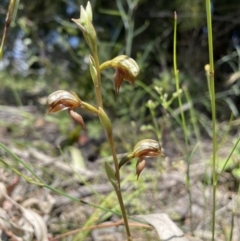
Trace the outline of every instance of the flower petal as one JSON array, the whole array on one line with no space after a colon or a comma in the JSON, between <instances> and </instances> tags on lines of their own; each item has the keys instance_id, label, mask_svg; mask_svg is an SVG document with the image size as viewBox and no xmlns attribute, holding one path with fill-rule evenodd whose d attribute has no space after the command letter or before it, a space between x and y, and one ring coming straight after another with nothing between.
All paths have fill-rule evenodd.
<instances>
[{"instance_id":1,"label":"flower petal","mask_svg":"<svg viewBox=\"0 0 240 241\"><path fill-rule=\"evenodd\" d=\"M129 82L129 83L134 84L134 82L138 76L140 72L139 67L135 61L131 58L125 55L121 55L116 57L111 60L107 61L102 64L101 63L100 69L101 71L107 68L112 67L115 69L114 82L115 90L118 94L121 85L124 79L125 80Z\"/></svg>"},{"instance_id":2,"label":"flower petal","mask_svg":"<svg viewBox=\"0 0 240 241\"><path fill-rule=\"evenodd\" d=\"M81 105L81 101L79 97L73 92L71 92L63 90L58 90L49 95L47 99L48 110L47 113L61 111L61 110L70 109L71 109L82 106Z\"/></svg>"},{"instance_id":3,"label":"flower petal","mask_svg":"<svg viewBox=\"0 0 240 241\"><path fill-rule=\"evenodd\" d=\"M145 157L147 156L152 157L160 155L164 155L161 150L161 147L159 143L155 140L150 139L146 139L137 143L134 148L133 152L135 157Z\"/></svg>"}]
</instances>

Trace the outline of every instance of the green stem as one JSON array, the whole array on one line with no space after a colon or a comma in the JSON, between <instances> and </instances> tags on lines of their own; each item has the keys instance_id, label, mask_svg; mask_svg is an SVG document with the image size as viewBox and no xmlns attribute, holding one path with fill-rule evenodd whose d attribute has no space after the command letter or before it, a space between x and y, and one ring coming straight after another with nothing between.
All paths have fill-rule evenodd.
<instances>
[{"instance_id":1,"label":"green stem","mask_svg":"<svg viewBox=\"0 0 240 241\"><path fill-rule=\"evenodd\" d=\"M98 115L99 115L99 113L98 109L97 109L93 106L87 103L88 102L81 101L81 108L87 109L89 111Z\"/></svg>"},{"instance_id":2,"label":"green stem","mask_svg":"<svg viewBox=\"0 0 240 241\"><path fill-rule=\"evenodd\" d=\"M176 82L176 92L178 93L180 89L179 80L179 78L177 66L177 15L175 11L174 13L174 35L173 52L173 62L174 74ZM178 94L178 99L180 111L181 113L182 125L184 133L185 142L187 149L187 153L188 151L188 146L187 131L185 119L184 112L183 112L181 96L179 95Z\"/></svg>"},{"instance_id":3,"label":"green stem","mask_svg":"<svg viewBox=\"0 0 240 241\"><path fill-rule=\"evenodd\" d=\"M113 137L112 135L108 135L108 141L110 145L111 150L114 162L115 168L115 173L117 180L119 184L119 188L117 189L120 189L120 175L118 161L117 156L115 150L114 142Z\"/></svg>"},{"instance_id":4,"label":"green stem","mask_svg":"<svg viewBox=\"0 0 240 241\"><path fill-rule=\"evenodd\" d=\"M159 125L157 121L156 114L155 116L156 111L155 113L153 106L149 106L150 113L153 121L154 127L154 131L155 129L157 139L159 142L160 144L161 142L161 131L159 127Z\"/></svg>"},{"instance_id":5,"label":"green stem","mask_svg":"<svg viewBox=\"0 0 240 241\"><path fill-rule=\"evenodd\" d=\"M117 182L117 188L114 188L117 195L118 201L121 209L122 215L124 221L126 232L128 237L128 241L132 241L130 230L128 223L128 220L124 204L121 191L121 187L120 182L121 182L120 178L120 174L118 161L115 149L113 137L112 131L106 130L106 132L108 140L111 150L114 162L115 168L115 174Z\"/></svg>"},{"instance_id":6,"label":"green stem","mask_svg":"<svg viewBox=\"0 0 240 241\"><path fill-rule=\"evenodd\" d=\"M135 10L137 6L139 1L138 0L134 1L127 1L128 3L128 8L129 10L127 14L125 10L124 9L123 4L121 0L118 0L116 1L119 11L121 14L122 19L126 33L126 45L125 49L126 51L126 55L131 56L132 46L132 44L134 36L134 10Z\"/></svg>"},{"instance_id":7,"label":"green stem","mask_svg":"<svg viewBox=\"0 0 240 241\"><path fill-rule=\"evenodd\" d=\"M181 115L181 122L184 133L185 144L186 148L187 158L187 163L186 180L186 184L188 192L190 207L190 216L191 230L193 234L192 209L192 197L190 187L191 189L190 174L190 159L189 152L188 139L188 135L186 125L185 118L183 110L181 97L179 93L178 97L178 101ZM177 14L178 13L174 12L174 34L173 53L173 62L174 74L176 82L176 91L178 94L180 89L179 80L179 76L177 66Z\"/></svg>"},{"instance_id":8,"label":"green stem","mask_svg":"<svg viewBox=\"0 0 240 241\"><path fill-rule=\"evenodd\" d=\"M118 188L116 189L115 189L120 207L126 231L128 237L128 241L132 241L128 220L124 204L121 191L120 182L120 175L118 161L115 149L114 142L113 138L112 131L113 130L109 131L106 130L107 135L113 158L115 167L115 173L118 184ZM93 57L95 62L95 66L97 71L97 83L95 86L95 91L98 104L98 107L100 107L103 109L102 99L101 86L101 70L102 70L99 65L98 55L97 52L97 47L94 52L93 50Z\"/></svg>"},{"instance_id":9,"label":"green stem","mask_svg":"<svg viewBox=\"0 0 240 241\"><path fill-rule=\"evenodd\" d=\"M189 108L191 118L189 119L191 120L195 135L196 138L199 143L200 143L201 140L200 135L200 131L199 131L197 115L193 107L193 102L190 94L188 88L186 88L185 87L184 92L187 102L188 103L190 104L190 110ZM199 152L202 154L202 151ZM202 148L200 147L199 147L200 149Z\"/></svg>"},{"instance_id":10,"label":"green stem","mask_svg":"<svg viewBox=\"0 0 240 241\"><path fill-rule=\"evenodd\" d=\"M95 65L97 72L97 84L95 86L95 90L97 101L99 107L103 108L102 98L101 91L101 73L99 63L97 51L97 47L95 51L93 51L93 57L95 61L96 67Z\"/></svg>"},{"instance_id":11,"label":"green stem","mask_svg":"<svg viewBox=\"0 0 240 241\"><path fill-rule=\"evenodd\" d=\"M125 208L123 201L122 194L121 195L121 191L120 189L116 191L116 192L118 199L122 214L124 222L127 235L128 239L128 241L132 241L132 239L130 229L128 224L128 220Z\"/></svg>"},{"instance_id":12,"label":"green stem","mask_svg":"<svg viewBox=\"0 0 240 241\"><path fill-rule=\"evenodd\" d=\"M208 36L209 56L210 67L209 70L209 75L210 85L209 83L210 91L209 89L211 99L212 119L212 136L213 156L213 190L212 188L213 194L213 201L212 220L212 241L216 240L215 239L215 223L216 203L216 199L217 181L216 160L217 143L216 140L216 114L215 93L214 72L214 68L213 47L212 27L211 10L211 2L210 0L206 0L206 6L207 22Z\"/></svg>"}]
</instances>

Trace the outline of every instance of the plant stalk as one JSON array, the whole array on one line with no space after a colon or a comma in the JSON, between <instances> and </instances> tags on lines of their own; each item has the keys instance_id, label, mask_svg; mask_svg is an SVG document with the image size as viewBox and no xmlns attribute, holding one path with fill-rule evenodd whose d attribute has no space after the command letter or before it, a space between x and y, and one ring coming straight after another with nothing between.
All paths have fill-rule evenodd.
<instances>
[{"instance_id":1,"label":"plant stalk","mask_svg":"<svg viewBox=\"0 0 240 241\"><path fill-rule=\"evenodd\" d=\"M124 204L122 196L120 182L121 182L120 178L120 174L119 170L118 161L115 149L113 137L112 132L112 130L110 134L107 134L108 141L110 146L113 158L115 167L115 173L118 184L118 186L115 190L117 196L121 211L124 222L125 227L128 238L128 241L132 241L132 239L128 222L128 220ZM93 59L94 57L97 73L97 85L95 85L95 91L98 104L98 107L100 107L103 109L102 99L101 86L101 71L98 58L97 51L97 50L93 52ZM110 133L108 132L106 131L106 133Z\"/></svg>"},{"instance_id":2,"label":"plant stalk","mask_svg":"<svg viewBox=\"0 0 240 241\"><path fill-rule=\"evenodd\" d=\"M173 52L173 62L174 74L176 82L176 92L178 93L180 89L179 80L179 76L178 72L179 72L177 68L177 14L178 13L174 12L174 35ZM188 153L188 147L187 130L186 125L185 118L183 110L181 97L182 96L178 95L178 99L181 116L182 121L182 125L184 133L185 142L187 150Z\"/></svg>"},{"instance_id":3,"label":"plant stalk","mask_svg":"<svg viewBox=\"0 0 240 241\"><path fill-rule=\"evenodd\" d=\"M217 144L216 139L216 114L215 91L214 70L213 45L212 27L211 6L211 2L210 0L206 0L206 11L207 21L208 37L209 57L210 66L209 67L209 79L210 85L209 83L210 91L209 89L210 95L212 115L212 137L213 155L212 159L213 171L213 190L212 188L213 196L213 200L212 221L212 241L216 240L215 239L215 232L216 200L217 180L216 159Z\"/></svg>"},{"instance_id":4,"label":"plant stalk","mask_svg":"<svg viewBox=\"0 0 240 241\"><path fill-rule=\"evenodd\" d=\"M5 21L5 25L4 29L1 43L0 48L0 60L2 59L4 50L4 47L6 40L9 27L10 26L13 14L15 8L16 0L11 0L9 4L7 15Z\"/></svg>"},{"instance_id":5,"label":"plant stalk","mask_svg":"<svg viewBox=\"0 0 240 241\"><path fill-rule=\"evenodd\" d=\"M95 89L96 98L97 98L98 107L104 108L103 107L102 99L101 88L101 73L99 65L98 55L97 52L97 47L94 52L93 50L93 57L95 61L96 67L95 65L97 72L97 85L94 85Z\"/></svg>"},{"instance_id":6,"label":"plant stalk","mask_svg":"<svg viewBox=\"0 0 240 241\"><path fill-rule=\"evenodd\" d=\"M191 231L193 234L193 224L192 219L193 221L192 214L192 197L190 189L191 188L190 177L190 158L189 153L188 136L186 124L185 117L183 110L181 96L179 93L178 97L178 101L181 115L181 122L184 134L185 143L187 156L187 163L186 180L186 184L188 192L189 201L190 205L190 215ZM174 30L173 49L173 62L174 74L176 82L176 92L178 93L180 89L179 80L179 76L177 66L177 14L178 13L174 12Z\"/></svg>"},{"instance_id":7,"label":"plant stalk","mask_svg":"<svg viewBox=\"0 0 240 241\"><path fill-rule=\"evenodd\" d=\"M124 204L121 191L120 182L120 174L119 169L117 156L115 150L114 144L113 137L112 135L108 135L108 139L111 149L114 162L115 166L115 172L116 178L118 182L118 187L119 188L115 189L118 199L122 214L126 230L127 236L128 236L128 240L130 241L132 240L130 230L128 223L128 220Z\"/></svg>"}]
</instances>

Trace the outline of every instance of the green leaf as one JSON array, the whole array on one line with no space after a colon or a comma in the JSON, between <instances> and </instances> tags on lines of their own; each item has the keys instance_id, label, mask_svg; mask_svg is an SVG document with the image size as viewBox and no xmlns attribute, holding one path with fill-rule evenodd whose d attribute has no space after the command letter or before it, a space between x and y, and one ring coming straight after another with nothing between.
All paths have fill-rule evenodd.
<instances>
[{"instance_id":1,"label":"green leaf","mask_svg":"<svg viewBox=\"0 0 240 241\"><path fill-rule=\"evenodd\" d=\"M111 165L107 162L105 162L105 169L109 180L113 186L116 191L118 188L118 182L116 178L114 170Z\"/></svg>"}]
</instances>

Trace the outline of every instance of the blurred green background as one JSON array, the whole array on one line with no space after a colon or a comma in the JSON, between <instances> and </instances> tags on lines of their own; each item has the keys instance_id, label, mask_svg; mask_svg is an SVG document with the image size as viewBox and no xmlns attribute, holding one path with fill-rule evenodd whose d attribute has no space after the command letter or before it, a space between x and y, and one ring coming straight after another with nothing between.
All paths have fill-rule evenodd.
<instances>
[{"instance_id":1,"label":"blurred green background","mask_svg":"<svg viewBox=\"0 0 240 241\"><path fill-rule=\"evenodd\" d=\"M104 106L112 112L112 117L125 118L129 120L140 121L148 117L149 112L146 106L147 101L155 95L154 86L161 87L165 95L171 95L175 90L175 80L172 73L173 23L173 12L177 10L178 18L178 34L177 47L181 86L188 89L194 108L210 117L207 95L207 87L204 67L208 62L207 31L204 1L196 0L167 0L157 1L135 0L117 0L111 1L99 0L91 2L93 10L93 22L97 32L99 41L99 55L101 63L120 54L127 54L136 60L141 69L141 74L133 90L128 84L124 84L118 96L114 93L112 79L113 71L104 71L103 76L103 86ZM18 10L14 18L9 31L3 59L0 63L0 76L1 80L0 99L2 105L37 105L40 111L45 112L44 97L56 90L61 89L74 90L83 100L94 103L94 94L92 82L90 78L88 62L89 50L80 31L70 18L79 18L79 5L86 5L87 1L67 0L50 1L46 0L29 1L21 0L18 4ZM238 0L216 0L212 2L215 68L218 114L218 120L228 120L232 112L235 118L239 118L239 101L240 51L239 47L240 41L240 5ZM2 0L0 8L0 31L2 34L9 1ZM160 108L156 108L156 115L161 116L165 112ZM172 106L173 110L179 106L173 101ZM43 103L39 105L41 98Z\"/></svg>"}]
</instances>

